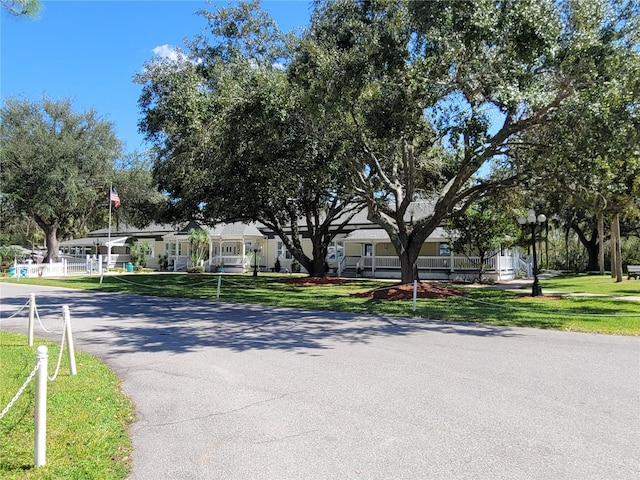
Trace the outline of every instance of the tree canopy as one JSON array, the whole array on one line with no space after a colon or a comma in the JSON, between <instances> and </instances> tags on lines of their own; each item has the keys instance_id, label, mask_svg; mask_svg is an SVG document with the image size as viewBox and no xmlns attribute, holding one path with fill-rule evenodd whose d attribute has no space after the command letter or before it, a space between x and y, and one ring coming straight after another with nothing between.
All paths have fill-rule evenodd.
<instances>
[{"instance_id":1,"label":"tree canopy","mask_svg":"<svg viewBox=\"0 0 640 480\"><path fill-rule=\"evenodd\" d=\"M290 68L300 83L313 90L317 101L327 106L339 102L347 113L352 148L349 165L356 190L367 205L370 219L386 229L401 261L404 282L417 277L416 261L422 244L435 228L455 210L463 210L489 190L514 184L520 171L513 147L520 134L546 122L559 107L579 91L601 79L599 68L618 50L628 48L619 35L608 35L609 29L624 30L630 3L563 1L470 1L404 2L388 0L357 1L337 0L318 2L313 21ZM408 208L418 198L432 203L432 212L416 222L408 222ZM489 162L505 165L498 176L478 176L479 170Z\"/></svg>"},{"instance_id":2,"label":"tree canopy","mask_svg":"<svg viewBox=\"0 0 640 480\"><path fill-rule=\"evenodd\" d=\"M638 4L628 0L518 0L446 0L423 2L392 0L328 0L315 2L311 24L300 37L282 34L256 1L201 12L208 25L173 61L150 61L137 81L143 85L141 129L156 146L155 178L170 198L168 211L174 219L192 217L210 223L230 219L259 220L272 228L311 275L323 273L327 245L339 229L329 227L349 218L351 208L366 206L369 219L385 229L400 259L403 282L417 279L417 260L422 244L445 219L457 216L491 192L537 177L551 164L560 167L573 143L584 159L595 152L596 164L572 158L577 173L588 165L604 185L615 179L617 198L635 198L635 154L624 141L637 133L637 93ZM303 253L298 227L304 224L315 248L310 258ZM411 215L416 202L430 206L419 219ZM544 142L553 153L532 163Z\"/></svg>"},{"instance_id":3,"label":"tree canopy","mask_svg":"<svg viewBox=\"0 0 640 480\"><path fill-rule=\"evenodd\" d=\"M314 115L310 107L311 99L289 79L286 67L289 61L291 37L280 33L272 19L255 2L201 13L208 21L207 29L189 45L189 50L176 62L148 62L145 73L136 78L143 86L140 104L143 113L140 128L156 146L157 157L153 171L160 186L170 197L172 207L167 210L173 218L194 218L210 224L229 219L258 220L273 229L291 252L311 275L323 275L328 245L355 210L340 170L340 161L344 160L342 138L337 134L331 118ZM300 226L304 227L314 246L310 256L303 250Z\"/></svg>"},{"instance_id":4,"label":"tree canopy","mask_svg":"<svg viewBox=\"0 0 640 480\"><path fill-rule=\"evenodd\" d=\"M44 232L47 249L47 259L57 259L59 240L82 232L106 211L109 181L113 171L113 162L120 154L120 143L115 136L112 124L99 118L93 110L74 114L70 99L56 101L45 98L41 103L9 97L3 106L0 127L0 182L2 189L0 200L3 209L31 217Z\"/></svg>"}]
</instances>

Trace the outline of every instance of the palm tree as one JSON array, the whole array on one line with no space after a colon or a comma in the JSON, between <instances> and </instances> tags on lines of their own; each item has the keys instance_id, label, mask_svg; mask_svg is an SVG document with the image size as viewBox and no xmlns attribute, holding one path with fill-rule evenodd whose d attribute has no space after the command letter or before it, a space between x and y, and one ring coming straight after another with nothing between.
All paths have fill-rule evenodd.
<instances>
[{"instance_id":1,"label":"palm tree","mask_svg":"<svg viewBox=\"0 0 640 480\"><path fill-rule=\"evenodd\" d=\"M209 243L209 239L207 233L202 229L191 229L189 233L189 238L191 246L191 261L194 266L200 266L203 261L208 250Z\"/></svg>"}]
</instances>

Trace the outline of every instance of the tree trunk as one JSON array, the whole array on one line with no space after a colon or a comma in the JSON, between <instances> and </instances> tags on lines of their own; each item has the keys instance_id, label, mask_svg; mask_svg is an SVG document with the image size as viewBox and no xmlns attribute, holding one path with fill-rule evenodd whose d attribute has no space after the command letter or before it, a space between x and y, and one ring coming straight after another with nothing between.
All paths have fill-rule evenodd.
<instances>
[{"instance_id":1,"label":"tree trunk","mask_svg":"<svg viewBox=\"0 0 640 480\"><path fill-rule=\"evenodd\" d=\"M312 270L308 270L310 277L322 277L326 276L327 270L326 265L327 267L326 255L322 257L318 256L314 256L310 265Z\"/></svg>"},{"instance_id":2,"label":"tree trunk","mask_svg":"<svg viewBox=\"0 0 640 480\"><path fill-rule=\"evenodd\" d=\"M570 263L569 242L569 238L570 228L565 228L565 245L566 263L566 267L569 271L570 269Z\"/></svg>"},{"instance_id":3,"label":"tree trunk","mask_svg":"<svg viewBox=\"0 0 640 480\"><path fill-rule=\"evenodd\" d=\"M545 225L545 268L549 270L549 245L548 241L549 235L549 223L551 222L546 222Z\"/></svg>"},{"instance_id":4,"label":"tree trunk","mask_svg":"<svg viewBox=\"0 0 640 480\"><path fill-rule=\"evenodd\" d=\"M43 261L47 262L51 261L56 262L58 259L59 244L57 236L57 226L56 225L50 226L45 230L45 239L47 250L46 256Z\"/></svg>"},{"instance_id":5,"label":"tree trunk","mask_svg":"<svg viewBox=\"0 0 640 480\"><path fill-rule=\"evenodd\" d=\"M614 218L613 225L615 232L615 241L612 245L612 251L615 250L615 269L614 269L612 264L612 274L614 273L613 270L615 270L615 277L617 282L623 282L622 262L621 253L620 230L620 219L619 214L616 214Z\"/></svg>"},{"instance_id":6,"label":"tree trunk","mask_svg":"<svg viewBox=\"0 0 640 480\"><path fill-rule=\"evenodd\" d=\"M59 244L57 236L58 234L58 224L54 223L52 224L35 214L34 219L36 223L43 231L45 235L45 244L47 248L47 254L43 260L44 262L57 261L58 258Z\"/></svg>"},{"instance_id":7,"label":"tree trunk","mask_svg":"<svg viewBox=\"0 0 640 480\"><path fill-rule=\"evenodd\" d=\"M576 224L572 224L571 227L574 230L587 253L588 257L588 263L586 269L588 271L598 271L598 253L597 228L592 228L591 237L587 239L585 232Z\"/></svg>"},{"instance_id":8,"label":"tree trunk","mask_svg":"<svg viewBox=\"0 0 640 480\"><path fill-rule=\"evenodd\" d=\"M604 237L604 214L602 211L598 213L598 244L599 250L598 263L600 274L603 275L605 274L605 260Z\"/></svg>"},{"instance_id":9,"label":"tree trunk","mask_svg":"<svg viewBox=\"0 0 640 480\"><path fill-rule=\"evenodd\" d=\"M404 284L409 284L415 281L419 281L419 274L418 270L417 261L419 250L417 252L411 250L406 250L402 253L398 255L400 261L401 271L401 282Z\"/></svg>"}]
</instances>

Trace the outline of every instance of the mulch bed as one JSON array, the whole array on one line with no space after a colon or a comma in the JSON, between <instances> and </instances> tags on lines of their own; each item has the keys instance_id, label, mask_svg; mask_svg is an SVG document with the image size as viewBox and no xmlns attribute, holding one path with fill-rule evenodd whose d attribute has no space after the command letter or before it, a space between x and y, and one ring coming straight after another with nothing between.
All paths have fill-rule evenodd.
<instances>
[{"instance_id":1,"label":"mulch bed","mask_svg":"<svg viewBox=\"0 0 640 480\"><path fill-rule=\"evenodd\" d=\"M382 287L365 292L354 294L354 296L376 299L387 300L405 300L413 298L413 284L404 284L386 287ZM418 282L416 290L416 294L417 298L437 299L450 297L452 295L464 295L463 291L453 288L426 282Z\"/></svg>"}]
</instances>

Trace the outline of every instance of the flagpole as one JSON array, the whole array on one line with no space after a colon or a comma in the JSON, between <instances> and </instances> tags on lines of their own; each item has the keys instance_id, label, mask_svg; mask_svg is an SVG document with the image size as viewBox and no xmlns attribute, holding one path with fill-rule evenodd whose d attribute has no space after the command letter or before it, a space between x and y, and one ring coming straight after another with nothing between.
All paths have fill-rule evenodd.
<instances>
[{"instance_id":1,"label":"flagpole","mask_svg":"<svg viewBox=\"0 0 640 480\"><path fill-rule=\"evenodd\" d=\"M108 232L107 255L107 272L110 266L111 250L110 240L111 238L111 227L112 207L111 194L113 190L112 187L112 183L110 183L109 198L109 221Z\"/></svg>"}]
</instances>

